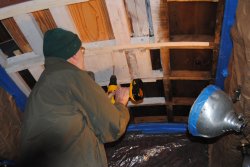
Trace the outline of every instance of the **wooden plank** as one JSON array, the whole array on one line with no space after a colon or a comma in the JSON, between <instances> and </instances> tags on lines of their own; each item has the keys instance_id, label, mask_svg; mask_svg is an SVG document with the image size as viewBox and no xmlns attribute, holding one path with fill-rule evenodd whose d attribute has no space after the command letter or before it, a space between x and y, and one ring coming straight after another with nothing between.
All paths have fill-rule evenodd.
<instances>
[{"instance_id":1,"label":"wooden plank","mask_svg":"<svg viewBox=\"0 0 250 167\"><path fill-rule=\"evenodd\" d=\"M220 0L167 0L167 2L217 2Z\"/></svg>"},{"instance_id":2,"label":"wooden plank","mask_svg":"<svg viewBox=\"0 0 250 167\"><path fill-rule=\"evenodd\" d=\"M198 34L200 35L172 35L170 39L173 42L185 41L196 42L214 42L214 36L208 35L202 35Z\"/></svg>"},{"instance_id":3,"label":"wooden plank","mask_svg":"<svg viewBox=\"0 0 250 167\"><path fill-rule=\"evenodd\" d=\"M174 116L174 122L188 123L188 116Z\"/></svg>"},{"instance_id":4,"label":"wooden plank","mask_svg":"<svg viewBox=\"0 0 250 167\"><path fill-rule=\"evenodd\" d=\"M29 87L26 83L22 78L18 72L11 73L6 70L7 62L7 56L3 53L1 49L0 50L0 62L1 66L3 66L10 77L16 84L25 95L28 96L30 92L31 91Z\"/></svg>"},{"instance_id":5,"label":"wooden plank","mask_svg":"<svg viewBox=\"0 0 250 167\"><path fill-rule=\"evenodd\" d=\"M68 7L71 15L78 30L81 40L85 42L89 42L106 40L111 39L113 38L113 34L112 29L110 23L106 14L106 10L103 4L104 2L101 0L91 0L88 2L81 3L70 5Z\"/></svg>"},{"instance_id":6,"label":"wooden plank","mask_svg":"<svg viewBox=\"0 0 250 167\"><path fill-rule=\"evenodd\" d=\"M18 50L17 50L13 52L16 56L20 56L20 57L12 57L7 60L8 65L6 69L8 71L9 71L13 70L18 72L19 71L26 69L30 70L29 71L37 82L41 75L44 70L44 58L41 56L35 55L34 52L30 52L25 54L23 54ZM23 55L21 56L19 55Z\"/></svg>"},{"instance_id":7,"label":"wooden plank","mask_svg":"<svg viewBox=\"0 0 250 167\"><path fill-rule=\"evenodd\" d=\"M2 20L2 22L8 32L12 37L15 42L21 50L21 51L25 53L26 52L30 52L32 51L31 47L26 39L18 26L13 18L10 18Z\"/></svg>"},{"instance_id":8,"label":"wooden plank","mask_svg":"<svg viewBox=\"0 0 250 167\"><path fill-rule=\"evenodd\" d=\"M145 78L152 77L153 74L152 67L151 59L149 50L147 49L137 49L136 59L139 76L139 78Z\"/></svg>"},{"instance_id":9,"label":"wooden plank","mask_svg":"<svg viewBox=\"0 0 250 167\"><path fill-rule=\"evenodd\" d=\"M76 33L74 34L79 34L73 21L71 16L69 12L69 9L65 6L61 6L59 7L53 7L49 9L51 14L53 17L56 24L59 28L62 28L70 31Z\"/></svg>"},{"instance_id":10,"label":"wooden plank","mask_svg":"<svg viewBox=\"0 0 250 167\"><path fill-rule=\"evenodd\" d=\"M1 8L12 5L20 3L27 1L29 0L1 0L0 7Z\"/></svg>"},{"instance_id":11,"label":"wooden plank","mask_svg":"<svg viewBox=\"0 0 250 167\"><path fill-rule=\"evenodd\" d=\"M221 33L222 25L223 16L224 12L224 8L225 0L221 0L218 2L217 9L216 19L215 34L214 43L218 46L219 46ZM219 48L214 48L213 53L212 63L211 74L212 78L215 78L216 76L216 72L218 60L219 52ZM211 83L212 85L214 81L212 81Z\"/></svg>"},{"instance_id":12,"label":"wooden plank","mask_svg":"<svg viewBox=\"0 0 250 167\"><path fill-rule=\"evenodd\" d=\"M168 118L167 120L167 116L146 116L142 117L136 117L134 118L134 122L135 124L140 123L146 123L153 122L151 123L156 122L167 122Z\"/></svg>"},{"instance_id":13,"label":"wooden plank","mask_svg":"<svg viewBox=\"0 0 250 167\"><path fill-rule=\"evenodd\" d=\"M22 3L18 4L9 6L7 7L1 8L0 13L0 20L2 20L11 17L32 12L50 8L53 7L62 6L77 3L82 2L86 2L89 0L59 0L61 1L55 0L31 0L33 1L29 1Z\"/></svg>"},{"instance_id":14,"label":"wooden plank","mask_svg":"<svg viewBox=\"0 0 250 167\"><path fill-rule=\"evenodd\" d=\"M14 17L14 19L22 32L29 43L34 52L39 55L43 56L43 37L41 30L37 28L38 26L34 19L32 15L28 14L25 14L21 15Z\"/></svg>"},{"instance_id":15,"label":"wooden plank","mask_svg":"<svg viewBox=\"0 0 250 167\"><path fill-rule=\"evenodd\" d=\"M167 2L163 0L150 0L151 10L153 26L154 32L155 42L163 42L168 41L169 37L169 32L168 34L169 26L169 19L167 15L168 11L167 4Z\"/></svg>"},{"instance_id":16,"label":"wooden plank","mask_svg":"<svg viewBox=\"0 0 250 167\"><path fill-rule=\"evenodd\" d=\"M189 106L193 105L193 104L195 100L195 98L183 97L172 97L172 100L171 101L167 101L167 104L174 105L185 105Z\"/></svg>"},{"instance_id":17,"label":"wooden plank","mask_svg":"<svg viewBox=\"0 0 250 167\"><path fill-rule=\"evenodd\" d=\"M128 44L130 41L131 30L129 28L128 20L124 4L123 0L105 0L109 16L114 34L116 40L118 45L123 44Z\"/></svg>"},{"instance_id":18,"label":"wooden plank","mask_svg":"<svg viewBox=\"0 0 250 167\"><path fill-rule=\"evenodd\" d=\"M184 71L171 71L171 73L169 77L170 80L209 80L211 79L211 75L210 72L206 71L188 71L182 70Z\"/></svg>"},{"instance_id":19,"label":"wooden plank","mask_svg":"<svg viewBox=\"0 0 250 167\"><path fill-rule=\"evenodd\" d=\"M133 103L130 101L128 103L128 107L132 107L145 106L161 105L165 105L166 104L165 102L165 98L163 97L146 97L148 98L144 98L143 101L143 102L137 104Z\"/></svg>"},{"instance_id":20,"label":"wooden plank","mask_svg":"<svg viewBox=\"0 0 250 167\"><path fill-rule=\"evenodd\" d=\"M214 44L209 42L162 42L160 43L155 43L137 44L123 44L115 46L109 46L97 48L86 48L90 51L94 51L93 52L97 51L98 52L114 50L122 50L137 49L141 48L146 49L158 49L162 48L177 49L210 49L214 48Z\"/></svg>"},{"instance_id":21,"label":"wooden plank","mask_svg":"<svg viewBox=\"0 0 250 167\"><path fill-rule=\"evenodd\" d=\"M52 29L57 28L57 26L49 10L47 9L44 10L33 12L32 13L42 32L44 33L49 30Z\"/></svg>"},{"instance_id":22,"label":"wooden plank","mask_svg":"<svg viewBox=\"0 0 250 167\"><path fill-rule=\"evenodd\" d=\"M148 19L147 15L146 4L145 0L125 0L126 6L128 11L128 15L132 22L133 34L134 38L136 36L148 36L149 34L149 26Z\"/></svg>"},{"instance_id":23,"label":"wooden plank","mask_svg":"<svg viewBox=\"0 0 250 167\"><path fill-rule=\"evenodd\" d=\"M12 73L27 69L31 67L35 67L40 66L44 64L44 57L38 55L33 52L29 52L18 56L8 58L7 61L7 63L5 69L8 73Z\"/></svg>"}]
</instances>

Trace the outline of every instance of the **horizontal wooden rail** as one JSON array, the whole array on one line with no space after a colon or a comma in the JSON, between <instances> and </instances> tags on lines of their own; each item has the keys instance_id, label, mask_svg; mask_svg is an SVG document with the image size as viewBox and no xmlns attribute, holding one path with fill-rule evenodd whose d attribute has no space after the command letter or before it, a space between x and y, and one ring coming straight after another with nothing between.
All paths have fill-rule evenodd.
<instances>
[{"instance_id":1,"label":"horizontal wooden rail","mask_svg":"<svg viewBox=\"0 0 250 167\"><path fill-rule=\"evenodd\" d=\"M23 14L41 10L46 9L48 9L54 7L67 5L77 3L90 1L88 0L31 0L33 1L29 1L13 5L5 7L0 9L0 20Z\"/></svg>"},{"instance_id":2,"label":"horizontal wooden rail","mask_svg":"<svg viewBox=\"0 0 250 167\"><path fill-rule=\"evenodd\" d=\"M211 79L211 75L210 72L206 71L171 71L169 79L172 80L209 80Z\"/></svg>"}]
</instances>

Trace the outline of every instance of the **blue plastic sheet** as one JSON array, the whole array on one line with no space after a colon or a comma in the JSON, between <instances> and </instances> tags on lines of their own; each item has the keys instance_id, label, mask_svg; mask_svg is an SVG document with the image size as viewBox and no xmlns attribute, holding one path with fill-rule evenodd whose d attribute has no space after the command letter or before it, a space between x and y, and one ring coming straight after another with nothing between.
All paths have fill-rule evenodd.
<instances>
[{"instance_id":1,"label":"blue plastic sheet","mask_svg":"<svg viewBox=\"0 0 250 167\"><path fill-rule=\"evenodd\" d=\"M4 69L0 66L0 87L1 87L5 90L11 95L12 95L15 100L17 107L23 112L25 108L25 106L27 99L26 95L20 90L8 75Z\"/></svg>"}]
</instances>

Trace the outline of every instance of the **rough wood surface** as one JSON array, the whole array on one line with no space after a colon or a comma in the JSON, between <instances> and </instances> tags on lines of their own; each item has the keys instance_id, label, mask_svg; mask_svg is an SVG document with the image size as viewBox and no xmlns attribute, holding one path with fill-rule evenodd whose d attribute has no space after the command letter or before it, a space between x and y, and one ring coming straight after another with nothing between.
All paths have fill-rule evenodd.
<instances>
[{"instance_id":1,"label":"rough wood surface","mask_svg":"<svg viewBox=\"0 0 250 167\"><path fill-rule=\"evenodd\" d=\"M133 36L148 36L149 34L149 25L147 13L146 7L146 3L145 0L125 0L126 5L128 13L129 19L131 19L132 24Z\"/></svg>"},{"instance_id":2,"label":"rough wood surface","mask_svg":"<svg viewBox=\"0 0 250 167\"><path fill-rule=\"evenodd\" d=\"M32 0L22 3L5 7L0 10L0 20L7 18L8 18L32 12L50 8L52 7L63 6L65 5L89 1L87 0L49 0Z\"/></svg>"},{"instance_id":3,"label":"rough wood surface","mask_svg":"<svg viewBox=\"0 0 250 167\"><path fill-rule=\"evenodd\" d=\"M18 26L13 18L10 18L2 20L3 25L4 25L8 32L12 37L16 43L23 53L30 52L32 51L32 49Z\"/></svg>"},{"instance_id":4,"label":"rough wood surface","mask_svg":"<svg viewBox=\"0 0 250 167\"><path fill-rule=\"evenodd\" d=\"M168 13L167 2L163 0L150 0L151 10L153 26L154 32L155 42L161 42L168 41L169 35L169 22Z\"/></svg>"},{"instance_id":5,"label":"rough wood surface","mask_svg":"<svg viewBox=\"0 0 250 167\"><path fill-rule=\"evenodd\" d=\"M45 10L37 11L32 13L42 32L44 33L49 30L52 29L57 28L57 26L49 10L47 9Z\"/></svg>"},{"instance_id":6,"label":"rough wood surface","mask_svg":"<svg viewBox=\"0 0 250 167\"><path fill-rule=\"evenodd\" d=\"M1 0L0 7L1 8L12 5L20 3L27 1L30 1L28 0Z\"/></svg>"},{"instance_id":7,"label":"rough wood surface","mask_svg":"<svg viewBox=\"0 0 250 167\"><path fill-rule=\"evenodd\" d=\"M81 40L84 42L92 42L97 41L108 40L113 38L113 34L111 26L109 20L107 16L107 12L102 0L91 0L88 2L81 3L70 5L68 7L71 15L73 19L80 36Z\"/></svg>"},{"instance_id":8,"label":"rough wood surface","mask_svg":"<svg viewBox=\"0 0 250 167\"><path fill-rule=\"evenodd\" d=\"M129 26L127 14L125 8L124 1L122 0L105 0L109 16L112 27L117 44L126 44L130 43L130 41L131 31Z\"/></svg>"}]
</instances>

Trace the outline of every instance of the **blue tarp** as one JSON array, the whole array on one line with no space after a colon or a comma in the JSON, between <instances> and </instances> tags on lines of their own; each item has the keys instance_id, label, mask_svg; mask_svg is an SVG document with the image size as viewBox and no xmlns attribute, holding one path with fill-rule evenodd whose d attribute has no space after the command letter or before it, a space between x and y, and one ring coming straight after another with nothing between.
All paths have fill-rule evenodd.
<instances>
[{"instance_id":1,"label":"blue tarp","mask_svg":"<svg viewBox=\"0 0 250 167\"><path fill-rule=\"evenodd\" d=\"M18 108L23 112L25 108L25 106L27 99L26 95L20 90L8 75L4 69L0 65L0 87L2 88L6 91L11 95L12 95L15 101Z\"/></svg>"}]
</instances>

